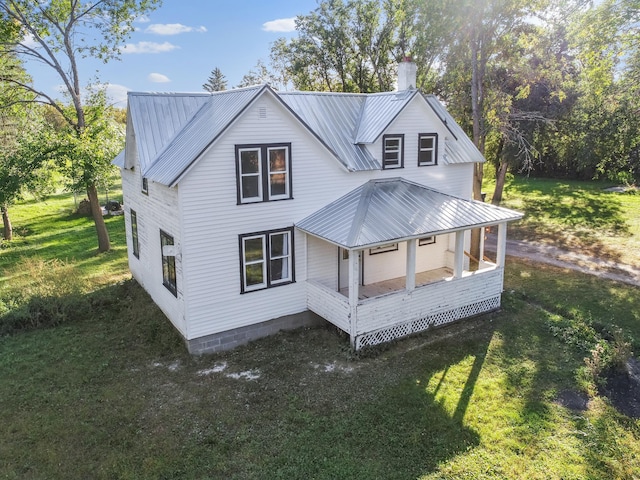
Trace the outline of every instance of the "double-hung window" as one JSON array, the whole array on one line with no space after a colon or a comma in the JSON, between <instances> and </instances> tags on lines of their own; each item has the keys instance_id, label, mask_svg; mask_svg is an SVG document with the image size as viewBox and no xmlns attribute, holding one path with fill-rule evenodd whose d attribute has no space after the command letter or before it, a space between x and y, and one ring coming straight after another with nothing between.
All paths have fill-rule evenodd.
<instances>
[{"instance_id":1,"label":"double-hung window","mask_svg":"<svg viewBox=\"0 0 640 480\"><path fill-rule=\"evenodd\" d=\"M241 291L246 292L268 288L292 282L294 281L293 261L293 228L288 229L240 235L241 269L242 280Z\"/></svg>"},{"instance_id":2,"label":"double-hung window","mask_svg":"<svg viewBox=\"0 0 640 480\"><path fill-rule=\"evenodd\" d=\"M437 134L433 133L431 134L419 134L418 149L418 166L426 166L437 165Z\"/></svg>"},{"instance_id":3,"label":"double-hung window","mask_svg":"<svg viewBox=\"0 0 640 480\"><path fill-rule=\"evenodd\" d=\"M148 181L147 177L142 177L141 192L144 194L148 195Z\"/></svg>"},{"instance_id":4,"label":"double-hung window","mask_svg":"<svg viewBox=\"0 0 640 480\"><path fill-rule=\"evenodd\" d=\"M162 263L163 284L173 295L177 297L177 284L176 269L174 245L174 238L160 229Z\"/></svg>"},{"instance_id":5,"label":"double-hung window","mask_svg":"<svg viewBox=\"0 0 640 480\"><path fill-rule=\"evenodd\" d=\"M132 250L133 255L137 258L141 257L140 256L139 245L138 231L138 227L137 214L135 210L131 209L130 212L131 228Z\"/></svg>"},{"instance_id":6,"label":"double-hung window","mask_svg":"<svg viewBox=\"0 0 640 480\"><path fill-rule=\"evenodd\" d=\"M239 204L272 201L292 198L291 191L291 144L267 144L263 145L236 145L237 187Z\"/></svg>"},{"instance_id":7,"label":"double-hung window","mask_svg":"<svg viewBox=\"0 0 640 480\"><path fill-rule=\"evenodd\" d=\"M383 169L403 168L404 135L383 135Z\"/></svg>"}]
</instances>

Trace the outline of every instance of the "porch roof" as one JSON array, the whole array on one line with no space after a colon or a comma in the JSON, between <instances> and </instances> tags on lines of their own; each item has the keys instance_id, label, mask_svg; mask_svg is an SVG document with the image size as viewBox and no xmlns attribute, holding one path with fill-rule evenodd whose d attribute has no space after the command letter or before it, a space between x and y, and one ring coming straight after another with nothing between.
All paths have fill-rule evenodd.
<instances>
[{"instance_id":1,"label":"porch roof","mask_svg":"<svg viewBox=\"0 0 640 480\"><path fill-rule=\"evenodd\" d=\"M305 232L347 249L360 249L393 242L452 232L475 227L479 227L516 220L522 217L522 213L489 204L461 198L446 194L402 178L375 179L368 182L296 223L296 227Z\"/></svg>"}]
</instances>

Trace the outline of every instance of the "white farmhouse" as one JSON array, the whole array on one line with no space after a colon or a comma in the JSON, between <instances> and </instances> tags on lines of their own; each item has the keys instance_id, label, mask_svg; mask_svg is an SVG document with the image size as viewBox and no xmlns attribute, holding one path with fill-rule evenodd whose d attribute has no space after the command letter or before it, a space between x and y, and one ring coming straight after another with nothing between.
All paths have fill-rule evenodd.
<instances>
[{"instance_id":1,"label":"white farmhouse","mask_svg":"<svg viewBox=\"0 0 640 480\"><path fill-rule=\"evenodd\" d=\"M185 339L192 353L221 351L283 329L319 321L316 314L348 333L356 350L498 308L502 293L507 222L521 218L517 212L471 200L473 166L485 159L437 99L411 88L411 78L400 78L401 91L376 94L276 92L266 85L213 93L128 93L126 150L115 162L121 167L130 271ZM482 256L479 268L469 271L468 251L471 228L498 227L498 252L493 262Z\"/></svg>"}]
</instances>

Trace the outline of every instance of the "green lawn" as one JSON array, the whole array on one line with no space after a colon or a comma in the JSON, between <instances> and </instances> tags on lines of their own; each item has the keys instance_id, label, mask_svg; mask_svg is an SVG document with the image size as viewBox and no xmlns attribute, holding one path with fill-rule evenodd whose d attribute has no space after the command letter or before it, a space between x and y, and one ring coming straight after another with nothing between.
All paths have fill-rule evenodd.
<instances>
[{"instance_id":1,"label":"green lawn","mask_svg":"<svg viewBox=\"0 0 640 480\"><path fill-rule=\"evenodd\" d=\"M280 334L221 355L190 357L177 334L139 286L127 279L121 216L109 220L115 252L97 255L91 220L69 217L73 201L62 195L50 201L48 210L29 204L15 207L14 225L31 222L16 243L0 250L0 300L5 302L4 322L29 299L34 312L44 311L59 290L65 292L55 310L64 313L53 328L26 329L0 338L0 479L93 478L173 478L460 479L526 478L531 479L637 478L640 467L640 421L618 414L587 374L584 360L597 340L617 326L634 347L640 346L640 296L637 288L588 276L510 259L507 267L502 311L422 334L359 357L348 351L348 340L329 327ZM591 394L586 411L564 408L556 399L565 390ZM23 270L33 271L31 298L15 291L28 286ZM90 292L76 298L75 288ZM62 242L73 235L76 242Z\"/></svg>"},{"instance_id":2,"label":"green lawn","mask_svg":"<svg viewBox=\"0 0 640 480\"><path fill-rule=\"evenodd\" d=\"M502 205L524 212L526 217L509 228L509 237L554 244L582 253L633 265L640 266L640 191L623 193L604 192L604 188L613 186L609 183L515 177L509 180L505 188ZM492 197L494 185L489 178L484 184L488 199Z\"/></svg>"}]
</instances>

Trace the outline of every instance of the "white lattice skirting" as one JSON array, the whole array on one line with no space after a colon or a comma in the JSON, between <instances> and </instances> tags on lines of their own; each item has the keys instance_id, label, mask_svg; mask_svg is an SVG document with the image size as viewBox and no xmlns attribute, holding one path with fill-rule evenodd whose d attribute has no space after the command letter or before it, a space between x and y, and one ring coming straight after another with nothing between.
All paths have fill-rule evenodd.
<instances>
[{"instance_id":1,"label":"white lattice skirting","mask_svg":"<svg viewBox=\"0 0 640 480\"><path fill-rule=\"evenodd\" d=\"M361 335L356 338L356 350L369 346L373 346L416 333L424 331L431 327L443 325L460 319L474 316L483 313L498 309L500 305L501 296L499 295L494 297L470 304L417 319L398 324L372 332Z\"/></svg>"}]
</instances>

